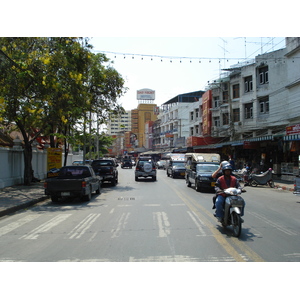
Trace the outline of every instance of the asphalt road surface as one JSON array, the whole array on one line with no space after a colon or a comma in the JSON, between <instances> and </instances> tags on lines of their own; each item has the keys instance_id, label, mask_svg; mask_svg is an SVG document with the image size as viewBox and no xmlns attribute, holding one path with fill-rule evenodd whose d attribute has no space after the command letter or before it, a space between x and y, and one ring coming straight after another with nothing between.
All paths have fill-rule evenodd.
<instances>
[{"instance_id":1,"label":"asphalt road surface","mask_svg":"<svg viewBox=\"0 0 300 300\"><path fill-rule=\"evenodd\" d=\"M188 189L184 179L167 178L165 170L158 170L157 182L147 179L134 180L134 169L119 169L119 183L114 187L104 183L101 195L93 195L92 200L88 203L77 200L54 203L48 200L28 209L0 218L0 262L173 262L300 262L300 221L299 217L300 207L300 198L290 192L263 187L247 187L247 192L242 195L246 202L245 214L241 238L233 237L231 227L224 229L213 216L212 199L213 193L197 193L193 187Z\"/></svg>"}]
</instances>

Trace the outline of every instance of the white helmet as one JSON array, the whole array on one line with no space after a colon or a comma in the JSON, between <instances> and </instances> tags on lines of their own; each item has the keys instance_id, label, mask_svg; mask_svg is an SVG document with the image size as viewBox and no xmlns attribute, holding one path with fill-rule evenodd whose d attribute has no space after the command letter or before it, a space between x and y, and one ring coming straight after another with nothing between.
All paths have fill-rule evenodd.
<instances>
[{"instance_id":1,"label":"white helmet","mask_svg":"<svg viewBox=\"0 0 300 300\"><path fill-rule=\"evenodd\" d=\"M227 161L222 161L221 164L222 169L225 165L229 164L229 162Z\"/></svg>"}]
</instances>

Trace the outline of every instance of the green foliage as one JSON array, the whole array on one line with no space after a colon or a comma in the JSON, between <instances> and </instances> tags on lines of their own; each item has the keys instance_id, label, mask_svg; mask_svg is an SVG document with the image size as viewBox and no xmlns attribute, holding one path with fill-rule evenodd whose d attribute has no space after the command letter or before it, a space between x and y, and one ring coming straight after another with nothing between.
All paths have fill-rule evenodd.
<instances>
[{"instance_id":1,"label":"green foliage","mask_svg":"<svg viewBox=\"0 0 300 300\"><path fill-rule=\"evenodd\" d=\"M27 37L17 38L1 37L0 42L0 122L8 124L15 123L22 134L25 145L25 159L31 160L30 153L31 144L38 135L50 136L51 147L55 147L59 141L65 140L75 144L78 134L72 135L80 129L83 135L84 126L89 121L87 117L88 112L97 114L98 123L104 123L110 114L117 114L125 110L116 102L126 91L123 78L117 71L108 65L109 61L105 55L91 53L92 46L88 44L88 39L80 38L57 37L49 38L43 37L37 38ZM25 170L25 176L31 176L31 170ZM25 169L28 165L28 160L25 164Z\"/></svg>"}]
</instances>

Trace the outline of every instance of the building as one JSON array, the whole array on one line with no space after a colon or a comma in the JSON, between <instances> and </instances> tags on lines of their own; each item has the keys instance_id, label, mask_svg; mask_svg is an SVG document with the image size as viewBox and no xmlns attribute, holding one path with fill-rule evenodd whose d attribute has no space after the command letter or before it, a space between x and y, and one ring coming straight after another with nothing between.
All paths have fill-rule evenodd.
<instances>
[{"instance_id":1,"label":"building","mask_svg":"<svg viewBox=\"0 0 300 300\"><path fill-rule=\"evenodd\" d=\"M195 116L199 113L200 108L199 104L199 100L204 93L204 91L197 91L195 92L187 93L178 95L164 103L160 108L160 112L159 116L160 122L158 131L157 126L156 125L154 131L155 139L154 137L155 142L154 146L156 150L168 150L176 148L186 148L186 140L190 135L190 119L189 110L192 104L195 106L195 111L192 113L196 115L192 118L199 119ZM200 130L200 123L194 126ZM159 133L160 137L159 140L157 134Z\"/></svg>"},{"instance_id":2,"label":"building","mask_svg":"<svg viewBox=\"0 0 300 300\"><path fill-rule=\"evenodd\" d=\"M110 135L118 135L121 133L119 132L124 132L131 131L131 110L129 110L122 114L121 115L116 117L112 117L108 122L107 127L107 134Z\"/></svg>"}]
</instances>

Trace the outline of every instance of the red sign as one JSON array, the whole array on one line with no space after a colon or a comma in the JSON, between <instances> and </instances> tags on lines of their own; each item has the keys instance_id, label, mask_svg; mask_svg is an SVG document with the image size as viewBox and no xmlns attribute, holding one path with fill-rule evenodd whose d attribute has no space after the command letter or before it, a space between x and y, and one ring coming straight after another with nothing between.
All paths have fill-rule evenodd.
<instances>
[{"instance_id":1,"label":"red sign","mask_svg":"<svg viewBox=\"0 0 300 300\"><path fill-rule=\"evenodd\" d=\"M286 127L286 135L297 134L299 134L300 132L300 124L296 124L298 125L294 125Z\"/></svg>"}]
</instances>

